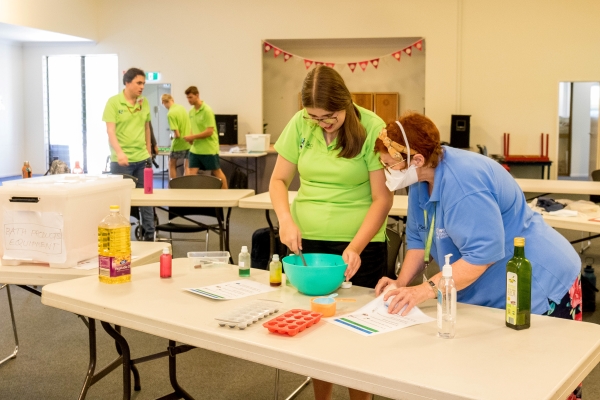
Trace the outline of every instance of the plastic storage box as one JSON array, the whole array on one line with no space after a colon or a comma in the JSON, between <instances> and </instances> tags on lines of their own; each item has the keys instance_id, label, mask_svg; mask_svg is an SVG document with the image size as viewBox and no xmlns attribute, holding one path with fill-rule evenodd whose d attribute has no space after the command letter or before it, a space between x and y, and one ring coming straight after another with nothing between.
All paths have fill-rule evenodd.
<instances>
[{"instance_id":1,"label":"plastic storage box","mask_svg":"<svg viewBox=\"0 0 600 400\"><path fill-rule=\"evenodd\" d=\"M246 134L246 148L248 152L264 152L268 150L270 145L270 134Z\"/></svg>"},{"instance_id":2,"label":"plastic storage box","mask_svg":"<svg viewBox=\"0 0 600 400\"><path fill-rule=\"evenodd\" d=\"M220 266L226 266L230 257L230 253L226 251L210 251L208 252L188 252L187 256L190 261L190 268L193 270L199 268L213 267Z\"/></svg>"},{"instance_id":3,"label":"plastic storage box","mask_svg":"<svg viewBox=\"0 0 600 400\"><path fill-rule=\"evenodd\" d=\"M130 215L131 191L134 186L133 181L118 175L95 175L61 174L21 180L7 181L0 188L0 201L2 208L0 215L0 224L3 230L3 236L0 242L0 251L3 265L17 265L23 263L46 263L55 268L64 268L75 267L79 261L91 258L98 254L97 228L100 222L110 212L109 205L120 205L120 211L128 220Z\"/></svg>"}]
</instances>

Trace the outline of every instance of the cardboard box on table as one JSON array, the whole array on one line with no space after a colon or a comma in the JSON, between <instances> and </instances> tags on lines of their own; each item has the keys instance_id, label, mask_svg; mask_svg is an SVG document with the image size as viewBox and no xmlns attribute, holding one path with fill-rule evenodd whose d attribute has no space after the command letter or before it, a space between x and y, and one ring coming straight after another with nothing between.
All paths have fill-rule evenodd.
<instances>
[{"instance_id":1,"label":"cardboard box on table","mask_svg":"<svg viewBox=\"0 0 600 400\"><path fill-rule=\"evenodd\" d=\"M135 187L133 181L118 175L84 175L64 174L4 182L0 189L0 222L3 232L0 242L0 251L3 265L17 265L23 263L45 263L56 268L67 268L76 266L79 261L91 258L98 254L97 230L100 222L110 212L109 205L119 205L121 214L130 219L131 190Z\"/></svg>"}]
</instances>

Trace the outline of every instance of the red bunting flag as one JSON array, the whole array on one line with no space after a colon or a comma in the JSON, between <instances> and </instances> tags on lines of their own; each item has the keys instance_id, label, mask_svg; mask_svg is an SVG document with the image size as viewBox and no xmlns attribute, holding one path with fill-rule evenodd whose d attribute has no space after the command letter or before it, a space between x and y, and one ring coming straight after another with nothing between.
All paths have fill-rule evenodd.
<instances>
[{"instance_id":1,"label":"red bunting flag","mask_svg":"<svg viewBox=\"0 0 600 400\"><path fill-rule=\"evenodd\" d=\"M401 51L399 51L392 54L392 56L398 61L400 61L401 57Z\"/></svg>"},{"instance_id":2,"label":"red bunting flag","mask_svg":"<svg viewBox=\"0 0 600 400\"><path fill-rule=\"evenodd\" d=\"M265 53L270 51L272 47L273 46L266 42L264 42L264 49Z\"/></svg>"},{"instance_id":3,"label":"red bunting flag","mask_svg":"<svg viewBox=\"0 0 600 400\"><path fill-rule=\"evenodd\" d=\"M324 64L328 67L333 68L335 67L335 63L326 63Z\"/></svg>"},{"instance_id":4,"label":"red bunting flag","mask_svg":"<svg viewBox=\"0 0 600 400\"><path fill-rule=\"evenodd\" d=\"M370 60L371 64L377 69L377 68L379 64L379 58L375 59Z\"/></svg>"},{"instance_id":5,"label":"red bunting flag","mask_svg":"<svg viewBox=\"0 0 600 400\"><path fill-rule=\"evenodd\" d=\"M421 41L416 42L414 46L415 47L420 51L422 50L422 40L419 40Z\"/></svg>"},{"instance_id":6,"label":"red bunting flag","mask_svg":"<svg viewBox=\"0 0 600 400\"><path fill-rule=\"evenodd\" d=\"M323 62L315 62L315 66L325 65L324 64Z\"/></svg>"},{"instance_id":7,"label":"red bunting flag","mask_svg":"<svg viewBox=\"0 0 600 400\"><path fill-rule=\"evenodd\" d=\"M305 59L304 62L306 69L309 69L313 63L313 62L314 61Z\"/></svg>"},{"instance_id":8,"label":"red bunting flag","mask_svg":"<svg viewBox=\"0 0 600 400\"><path fill-rule=\"evenodd\" d=\"M367 66L368 66L368 61L361 61L363 62L359 62L359 65L363 71L365 71Z\"/></svg>"},{"instance_id":9,"label":"red bunting flag","mask_svg":"<svg viewBox=\"0 0 600 400\"><path fill-rule=\"evenodd\" d=\"M410 47L408 47L403 50L407 55L411 56L412 52L412 48Z\"/></svg>"},{"instance_id":10,"label":"red bunting flag","mask_svg":"<svg viewBox=\"0 0 600 400\"><path fill-rule=\"evenodd\" d=\"M348 65L352 72L354 72L355 68L356 70L357 63L349 63L346 65Z\"/></svg>"},{"instance_id":11,"label":"red bunting flag","mask_svg":"<svg viewBox=\"0 0 600 400\"><path fill-rule=\"evenodd\" d=\"M274 48L274 57L277 58L282 52L283 51L277 48Z\"/></svg>"},{"instance_id":12,"label":"red bunting flag","mask_svg":"<svg viewBox=\"0 0 600 400\"><path fill-rule=\"evenodd\" d=\"M291 54L284 52L283 51L284 57L284 62L288 62L286 61L289 60L292 56Z\"/></svg>"}]
</instances>

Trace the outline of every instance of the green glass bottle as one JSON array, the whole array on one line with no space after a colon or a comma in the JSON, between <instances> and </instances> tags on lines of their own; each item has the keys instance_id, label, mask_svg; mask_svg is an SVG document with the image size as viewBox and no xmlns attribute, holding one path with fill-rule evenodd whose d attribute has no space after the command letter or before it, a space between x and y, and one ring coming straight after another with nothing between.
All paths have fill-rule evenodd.
<instances>
[{"instance_id":1,"label":"green glass bottle","mask_svg":"<svg viewBox=\"0 0 600 400\"><path fill-rule=\"evenodd\" d=\"M517 330L526 329L530 327L531 304L531 278L532 270L530 262L525 257L525 253L524 249L525 243L525 238L517 236L514 240L514 254L513 258L509 260L506 266L506 305L505 322L507 327Z\"/></svg>"}]
</instances>

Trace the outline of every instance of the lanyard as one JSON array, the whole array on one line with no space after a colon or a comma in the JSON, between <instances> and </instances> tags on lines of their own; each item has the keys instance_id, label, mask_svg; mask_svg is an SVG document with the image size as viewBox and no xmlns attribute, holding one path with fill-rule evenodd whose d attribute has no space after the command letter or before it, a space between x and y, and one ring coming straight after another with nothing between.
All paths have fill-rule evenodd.
<instances>
[{"instance_id":1,"label":"lanyard","mask_svg":"<svg viewBox=\"0 0 600 400\"><path fill-rule=\"evenodd\" d=\"M425 247L424 260L427 266L428 263L429 265L430 259L430 253L432 244L434 227L435 223L435 208L434 210L430 226L429 225L429 230ZM427 226L428 221L427 216L427 212L428 211L424 210L425 225Z\"/></svg>"},{"instance_id":2,"label":"lanyard","mask_svg":"<svg viewBox=\"0 0 600 400\"><path fill-rule=\"evenodd\" d=\"M428 280L425 273L426 273L428 266L430 262L430 255L433 238L433 234L435 223L435 207L434 210L430 226L429 225L429 230L425 246L424 259L424 263L425 265L423 273L423 281L425 282ZM428 220L427 215L427 210L424 210L424 214L425 226L427 227Z\"/></svg>"}]
</instances>

